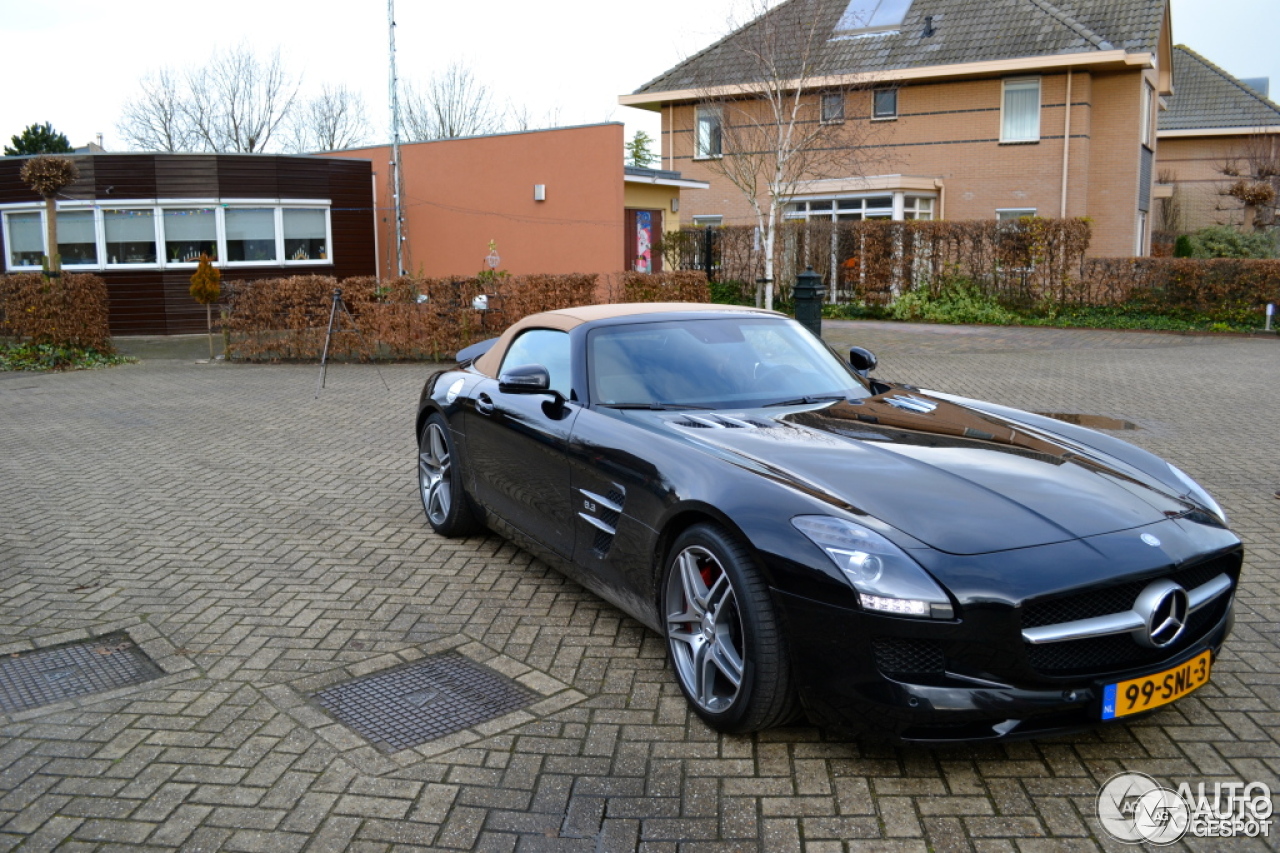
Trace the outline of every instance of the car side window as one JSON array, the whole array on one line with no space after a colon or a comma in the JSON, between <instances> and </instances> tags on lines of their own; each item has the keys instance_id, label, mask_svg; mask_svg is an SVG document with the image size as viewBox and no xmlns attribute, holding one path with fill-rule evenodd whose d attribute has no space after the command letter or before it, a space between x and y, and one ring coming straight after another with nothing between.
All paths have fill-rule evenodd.
<instances>
[{"instance_id":1,"label":"car side window","mask_svg":"<svg viewBox=\"0 0 1280 853\"><path fill-rule=\"evenodd\" d=\"M499 373L524 365L540 364L548 370L552 388L568 399L571 394L570 350L569 335L563 331L543 329L531 329L522 333L513 341L503 359Z\"/></svg>"}]
</instances>

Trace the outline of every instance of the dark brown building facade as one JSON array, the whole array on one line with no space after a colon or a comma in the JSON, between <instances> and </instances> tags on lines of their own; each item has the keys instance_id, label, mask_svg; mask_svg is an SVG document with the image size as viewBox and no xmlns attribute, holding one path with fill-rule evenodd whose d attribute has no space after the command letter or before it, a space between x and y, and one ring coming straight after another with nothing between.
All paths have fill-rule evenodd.
<instances>
[{"instance_id":1,"label":"dark brown building facade","mask_svg":"<svg viewBox=\"0 0 1280 853\"><path fill-rule=\"evenodd\" d=\"M376 274L372 171L369 160L253 154L95 154L74 156L81 177L58 195L58 249L65 272L94 272L108 283L112 334L172 334L205 330L205 311L189 295L190 278L202 253L214 257L226 281L313 274L343 277ZM5 273L40 271L45 247L44 203L18 176L26 157L0 158L0 255Z\"/></svg>"}]
</instances>

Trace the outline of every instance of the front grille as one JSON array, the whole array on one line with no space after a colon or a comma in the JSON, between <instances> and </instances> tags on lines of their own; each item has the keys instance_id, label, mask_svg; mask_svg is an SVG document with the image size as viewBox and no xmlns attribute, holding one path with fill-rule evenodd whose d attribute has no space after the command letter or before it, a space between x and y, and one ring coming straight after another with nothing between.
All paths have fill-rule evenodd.
<instances>
[{"instance_id":1,"label":"front grille","mask_svg":"<svg viewBox=\"0 0 1280 853\"><path fill-rule=\"evenodd\" d=\"M1159 649L1150 649L1139 645L1127 634L1105 636L1077 640L1026 646L1028 660L1032 668L1043 675L1058 677L1109 672L1156 663L1174 656L1202 639L1224 615L1231 596L1225 593L1213 602L1190 615L1182 638L1171 646Z\"/></svg>"},{"instance_id":2,"label":"front grille","mask_svg":"<svg viewBox=\"0 0 1280 853\"><path fill-rule=\"evenodd\" d=\"M877 668L886 675L913 675L927 673L942 673L945 668L945 658L938 643L930 640L894 638L878 638L873 640L873 648Z\"/></svg>"},{"instance_id":3,"label":"front grille","mask_svg":"<svg viewBox=\"0 0 1280 853\"><path fill-rule=\"evenodd\" d=\"M1057 624L1123 612L1130 610L1141 592L1154 578L1124 583L1082 593L1032 601L1024 606L1022 624L1026 628ZM1181 569L1166 576L1189 591L1225 572L1231 575L1237 560L1230 555Z\"/></svg>"}]
</instances>

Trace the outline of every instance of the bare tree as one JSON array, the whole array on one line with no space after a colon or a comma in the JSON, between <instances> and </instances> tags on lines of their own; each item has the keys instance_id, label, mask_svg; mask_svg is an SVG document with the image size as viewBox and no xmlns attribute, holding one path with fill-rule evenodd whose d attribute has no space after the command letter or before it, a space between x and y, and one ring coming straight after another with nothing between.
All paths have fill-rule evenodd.
<instances>
[{"instance_id":1,"label":"bare tree","mask_svg":"<svg viewBox=\"0 0 1280 853\"><path fill-rule=\"evenodd\" d=\"M696 155L740 192L753 212L763 242L764 288L757 288L757 302L772 308L774 293L774 251L783 207L804 180L863 176L870 161L884 158L883 151L870 144L878 126L863 118L845 119L851 91L870 88L869 82L830 87L819 75L822 57L831 35L831 21L819 0L794 0L771 9L765 0L753 0L754 20L724 42L713 60L694 64L697 98L694 130ZM724 69L733 69L736 80L723 78Z\"/></svg>"},{"instance_id":2,"label":"bare tree","mask_svg":"<svg viewBox=\"0 0 1280 853\"><path fill-rule=\"evenodd\" d=\"M172 69L164 68L143 78L139 95L125 103L121 118L117 123L117 129L130 145L144 150L170 152L188 151L200 147L192 129L187 113L188 93L184 82Z\"/></svg>"},{"instance_id":3,"label":"bare tree","mask_svg":"<svg viewBox=\"0 0 1280 853\"><path fill-rule=\"evenodd\" d=\"M263 61L244 44L228 51L216 52L207 63L182 74L166 68L143 78L140 95L127 102L117 128L129 143L145 150L171 151L200 150L219 152L254 152L267 151L293 106L298 88L298 79L285 68L278 50Z\"/></svg>"},{"instance_id":4,"label":"bare tree","mask_svg":"<svg viewBox=\"0 0 1280 853\"><path fill-rule=\"evenodd\" d=\"M1218 171L1232 182L1219 193L1239 203L1242 214L1242 231L1249 232L1263 230L1276 225L1280 207L1280 135L1260 131L1250 136L1240 144L1234 155L1219 165Z\"/></svg>"},{"instance_id":5,"label":"bare tree","mask_svg":"<svg viewBox=\"0 0 1280 853\"><path fill-rule=\"evenodd\" d=\"M527 131L552 128L562 126L561 108L557 105L546 110L539 116L535 117L528 104L523 102L518 104L511 102L507 109L509 120L510 129L516 131Z\"/></svg>"},{"instance_id":6,"label":"bare tree","mask_svg":"<svg viewBox=\"0 0 1280 853\"><path fill-rule=\"evenodd\" d=\"M248 153L265 151L293 105L299 86L297 79L285 69L278 49L264 62L243 43L230 51L216 53L208 64L189 73L187 82L191 94L184 107L194 132L205 148L217 152Z\"/></svg>"},{"instance_id":7,"label":"bare tree","mask_svg":"<svg viewBox=\"0 0 1280 853\"><path fill-rule=\"evenodd\" d=\"M358 93L344 85L336 86L325 85L318 96L297 101L287 121L290 150L297 152L330 151L359 146L369 142L370 132L363 98Z\"/></svg>"},{"instance_id":8,"label":"bare tree","mask_svg":"<svg viewBox=\"0 0 1280 853\"><path fill-rule=\"evenodd\" d=\"M401 102L402 131L406 139L414 141L463 137L499 132L504 129L505 119L489 88L474 76L469 67L459 62L454 62L443 71L430 78L422 90L410 84L405 84Z\"/></svg>"}]
</instances>

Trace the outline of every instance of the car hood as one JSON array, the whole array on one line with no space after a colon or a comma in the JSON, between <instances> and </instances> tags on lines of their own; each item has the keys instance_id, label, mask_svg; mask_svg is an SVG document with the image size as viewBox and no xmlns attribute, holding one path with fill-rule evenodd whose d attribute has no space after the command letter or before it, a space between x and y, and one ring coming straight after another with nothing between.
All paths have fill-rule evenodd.
<instances>
[{"instance_id":1,"label":"car hood","mask_svg":"<svg viewBox=\"0 0 1280 853\"><path fill-rule=\"evenodd\" d=\"M661 418L687 441L699 444L733 462L861 514L870 515L938 550L955 554L976 554L1055 543L1147 525L1185 513L1192 506L1175 495L1176 490L1114 457L1046 430L910 390L897 389L863 400L732 413L668 413Z\"/></svg>"}]
</instances>

